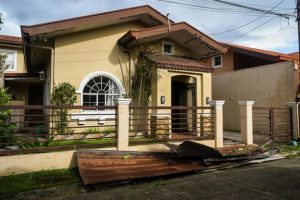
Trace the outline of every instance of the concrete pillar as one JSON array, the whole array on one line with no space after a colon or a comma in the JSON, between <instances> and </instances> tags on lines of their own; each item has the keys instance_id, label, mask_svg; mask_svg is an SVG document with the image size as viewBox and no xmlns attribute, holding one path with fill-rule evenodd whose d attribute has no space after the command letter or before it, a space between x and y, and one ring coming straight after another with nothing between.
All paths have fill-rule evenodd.
<instances>
[{"instance_id":1,"label":"concrete pillar","mask_svg":"<svg viewBox=\"0 0 300 200\"><path fill-rule=\"evenodd\" d=\"M298 140L300 138L299 131L299 110L298 112L299 103L295 102L289 102L288 101L287 106L292 108L292 123L293 127L292 128L293 134L293 138L294 140Z\"/></svg>"},{"instance_id":2,"label":"concrete pillar","mask_svg":"<svg viewBox=\"0 0 300 200\"><path fill-rule=\"evenodd\" d=\"M215 143L215 147L218 148L223 147L223 106L225 102L225 101L221 100L223 101L218 100L220 101L212 101L211 100L210 105L214 106L214 110L215 114L214 119L214 125Z\"/></svg>"},{"instance_id":3,"label":"concrete pillar","mask_svg":"<svg viewBox=\"0 0 300 200\"><path fill-rule=\"evenodd\" d=\"M247 145L253 144L253 120L252 111L252 107L255 102L256 101L239 101L240 107L241 126L241 136L242 142L246 144Z\"/></svg>"},{"instance_id":4,"label":"concrete pillar","mask_svg":"<svg viewBox=\"0 0 300 200\"><path fill-rule=\"evenodd\" d=\"M129 147L129 105L131 101L131 99L122 98L118 98L115 102L117 106L117 111L116 115L117 119L117 150L120 151L127 151Z\"/></svg>"}]
</instances>

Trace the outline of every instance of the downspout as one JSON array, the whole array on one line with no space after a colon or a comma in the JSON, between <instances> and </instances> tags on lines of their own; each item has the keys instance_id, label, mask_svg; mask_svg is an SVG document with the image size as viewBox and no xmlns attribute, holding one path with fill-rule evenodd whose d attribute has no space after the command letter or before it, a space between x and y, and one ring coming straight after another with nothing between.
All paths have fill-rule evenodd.
<instances>
[{"instance_id":1,"label":"downspout","mask_svg":"<svg viewBox=\"0 0 300 200\"><path fill-rule=\"evenodd\" d=\"M129 65L129 73L128 71L129 80L128 95L127 93L128 97L131 97L131 54L130 50L125 48L120 42L119 40L118 43L117 41L119 47L121 50L122 51L128 55Z\"/></svg>"}]
</instances>

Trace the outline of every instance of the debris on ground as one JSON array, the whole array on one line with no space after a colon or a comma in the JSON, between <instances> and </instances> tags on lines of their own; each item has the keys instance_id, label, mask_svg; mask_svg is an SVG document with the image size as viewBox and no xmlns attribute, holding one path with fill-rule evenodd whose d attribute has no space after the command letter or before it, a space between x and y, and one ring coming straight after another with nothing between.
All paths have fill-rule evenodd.
<instances>
[{"instance_id":1,"label":"debris on ground","mask_svg":"<svg viewBox=\"0 0 300 200\"><path fill-rule=\"evenodd\" d=\"M254 146L238 146L230 148L225 148L218 150L196 142L190 141L185 141L179 146L175 152L143 152L121 151L87 150L80 150L77 152L77 156L79 171L84 184L89 185L91 184L124 181L170 175L197 172L205 172L213 170L217 170L254 163L257 161L261 162L276 159L282 159L283 157L276 157L278 150L272 150L268 152L264 152L260 147Z\"/></svg>"}]
</instances>

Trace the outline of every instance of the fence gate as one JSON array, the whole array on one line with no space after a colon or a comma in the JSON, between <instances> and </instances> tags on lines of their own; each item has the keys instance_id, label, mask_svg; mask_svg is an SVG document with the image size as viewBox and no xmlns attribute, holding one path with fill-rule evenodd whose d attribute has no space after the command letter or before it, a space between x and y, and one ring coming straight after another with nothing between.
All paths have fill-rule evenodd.
<instances>
[{"instance_id":1,"label":"fence gate","mask_svg":"<svg viewBox=\"0 0 300 200\"><path fill-rule=\"evenodd\" d=\"M289 139L291 139L293 133L292 130L292 112L291 108L285 107L253 107L253 124L254 142L259 144L265 142L269 140L277 141L281 141Z\"/></svg>"}]
</instances>

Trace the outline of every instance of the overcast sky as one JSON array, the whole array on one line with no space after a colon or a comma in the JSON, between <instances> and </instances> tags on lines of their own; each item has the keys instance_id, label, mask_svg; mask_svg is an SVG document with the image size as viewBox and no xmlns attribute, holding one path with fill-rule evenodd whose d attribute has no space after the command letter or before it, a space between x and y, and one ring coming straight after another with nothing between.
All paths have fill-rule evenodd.
<instances>
[{"instance_id":1,"label":"overcast sky","mask_svg":"<svg viewBox=\"0 0 300 200\"><path fill-rule=\"evenodd\" d=\"M182 5L178 5L154 0L0 0L0 11L2 14L4 23L1 27L0 34L20 36L20 25L31 25L39 23L102 12L135 6L148 4L164 14L170 13L169 17L176 22L185 21L189 23L208 35L225 31L238 27L259 17L257 16L240 14L206 11L195 8L188 8ZM294 18L290 18L289 22L285 19L279 17L272 20L272 15L269 17L264 16L246 26L230 32L223 34L212 36L215 39L225 42L230 42L236 40L232 43L247 45L252 47L284 52L288 53L298 51L297 36L297 25ZM226 0L228 1L246 4L268 10L283 0ZM283 13L293 13L295 6L295 0L286 0L276 8L276 11ZM180 2L184 3L197 4L204 7L203 0L185 0ZM253 29L259 26L262 26L242 37L241 36ZM261 24L271 19L271 21L264 25ZM207 0L208 3L213 0Z\"/></svg>"}]
</instances>

